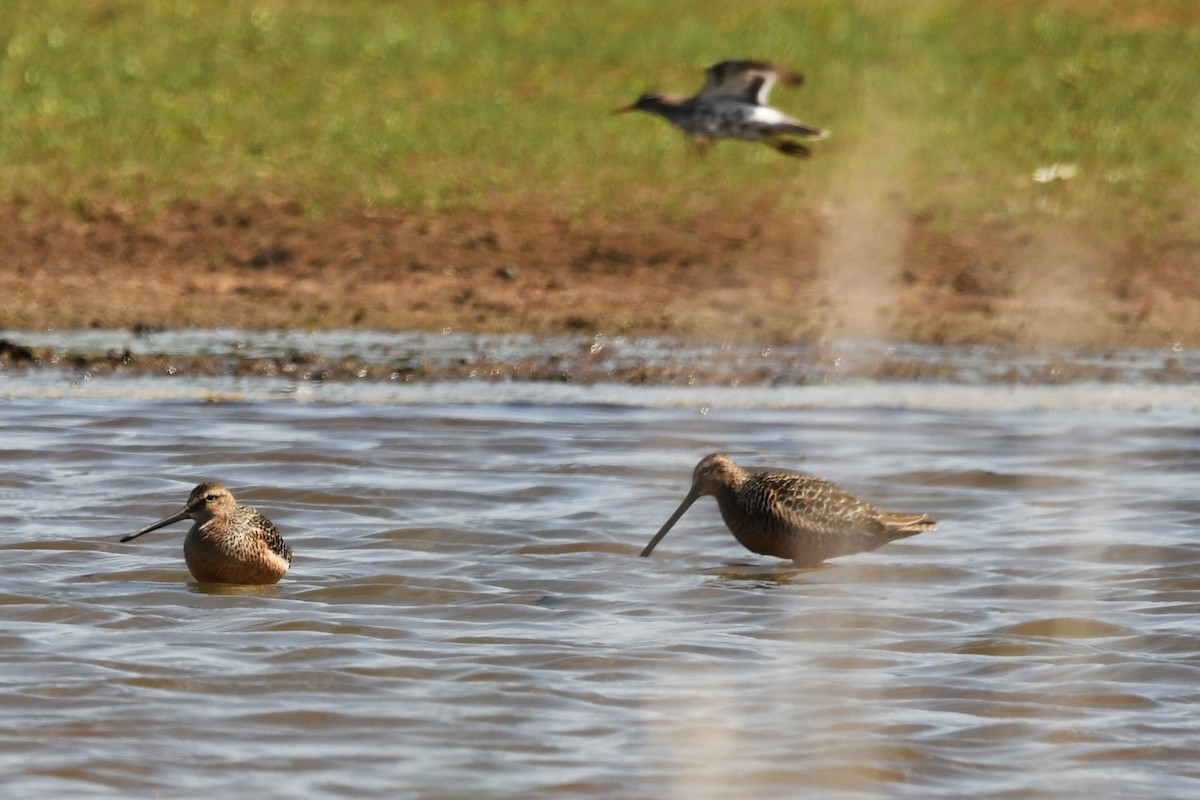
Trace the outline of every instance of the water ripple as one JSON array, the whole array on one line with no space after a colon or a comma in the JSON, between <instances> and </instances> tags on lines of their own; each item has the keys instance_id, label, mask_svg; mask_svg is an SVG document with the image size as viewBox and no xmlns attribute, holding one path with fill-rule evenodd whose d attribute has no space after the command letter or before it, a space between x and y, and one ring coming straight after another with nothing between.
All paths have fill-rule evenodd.
<instances>
[{"instance_id":1,"label":"water ripple","mask_svg":"<svg viewBox=\"0 0 1200 800\"><path fill-rule=\"evenodd\" d=\"M733 389L717 404L709 390L598 388L617 402L574 404L551 392L518 403L459 384L453 405L395 393L308 402L244 381L239 402L146 398L135 380L105 391L27 392L8 383L0 428L0 544L7 574L0 602L1 785L6 796L537 797L775 797L803 793L831 797L1191 797L1200 792L1193 750L1200 658L1196 477L1200 469L1198 402L1172 387L1134 387L1134 394L1164 391L1168 403L1115 400L1111 386L1004 390L930 385L847 387ZM930 510L941 522L937 531L804 571L739 549L708 499L697 504L650 559L636 554L681 499L699 456L721 448L752 464L794 467L829 477L883 504ZM122 545L116 539L178 507L200 477L217 477L274 519L297 552L293 571L275 588L210 587L191 584L181 556L183 525Z\"/></svg>"}]
</instances>

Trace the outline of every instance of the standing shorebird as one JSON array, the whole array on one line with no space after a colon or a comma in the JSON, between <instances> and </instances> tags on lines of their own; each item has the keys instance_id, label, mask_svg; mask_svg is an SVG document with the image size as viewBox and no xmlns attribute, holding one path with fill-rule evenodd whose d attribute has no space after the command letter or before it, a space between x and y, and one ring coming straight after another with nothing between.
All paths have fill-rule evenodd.
<instances>
[{"instance_id":1,"label":"standing shorebird","mask_svg":"<svg viewBox=\"0 0 1200 800\"><path fill-rule=\"evenodd\" d=\"M783 113L766 105L769 92L776 82L788 85L799 85L804 81L801 74L776 67L766 62L747 60L731 60L717 63L707 69L706 82L698 94L689 98L671 97L656 93L643 94L634 104L617 109L613 113L644 111L661 116L684 132L692 149L702 156L714 140L724 138L763 141L788 156L807 157L811 151L795 139L818 140L827 137L827 131L806 125Z\"/></svg>"},{"instance_id":2,"label":"standing shorebird","mask_svg":"<svg viewBox=\"0 0 1200 800\"><path fill-rule=\"evenodd\" d=\"M896 539L907 537L933 528L936 522L925 514L885 512L832 483L814 476L782 471L747 472L721 452L703 458L694 470L692 487L678 508L643 550L641 556L648 556L658 543L698 498L705 495L715 496L725 523L739 542L753 552L792 560L801 566L813 566L827 559L876 549Z\"/></svg>"},{"instance_id":3,"label":"standing shorebird","mask_svg":"<svg viewBox=\"0 0 1200 800\"><path fill-rule=\"evenodd\" d=\"M185 562L198 582L250 585L275 584L286 573L291 564L292 552L273 524L254 508L238 505L231 493L221 485L209 482L198 485L191 493L185 506L178 512L121 539L126 542L189 517L195 522L184 540Z\"/></svg>"}]
</instances>

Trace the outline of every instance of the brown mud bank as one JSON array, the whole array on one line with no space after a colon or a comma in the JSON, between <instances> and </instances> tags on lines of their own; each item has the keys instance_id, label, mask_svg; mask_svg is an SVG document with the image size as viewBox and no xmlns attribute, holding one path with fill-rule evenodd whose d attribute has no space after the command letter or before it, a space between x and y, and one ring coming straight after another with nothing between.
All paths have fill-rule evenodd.
<instances>
[{"instance_id":1,"label":"brown mud bank","mask_svg":"<svg viewBox=\"0 0 1200 800\"><path fill-rule=\"evenodd\" d=\"M925 343L986 343L1025 346L1151 346L1200 344L1200 240L1184 237L1092 236L1075 228L989 223L965 233L946 233L920 214L900 215L884 227L833 206L803 218L776 219L755 209L685 219L584 222L531 208L501 215L474 212L426 214L353 208L315 217L289 201L229 200L177 203L154 211L121 206L64 208L51 203L0 203L0 329L228 326L250 330L343 328L668 336L700 341L775 342L859 337Z\"/></svg>"},{"instance_id":2,"label":"brown mud bank","mask_svg":"<svg viewBox=\"0 0 1200 800\"><path fill-rule=\"evenodd\" d=\"M222 329L202 343L164 345L156 331L102 331L100 338L124 343L114 348L91 341L91 347L22 343L0 338L0 377L38 369L58 370L76 380L102 376L175 378L270 378L296 382L551 382L590 385L600 383L670 386L782 386L825 385L855 381L894 383L931 382L960 385L1037 386L1127 383L1188 386L1200 379L1200 358L1179 348L1110 350L1088 348L1015 351L1010 347L981 345L954 346L891 345L879 342L831 342L811 344L690 346L676 340L594 336L541 336L410 334L350 333L362 346L346 349L347 333L289 336L290 343L255 342L252 334ZM244 337L233 341L224 338L228 333Z\"/></svg>"}]
</instances>

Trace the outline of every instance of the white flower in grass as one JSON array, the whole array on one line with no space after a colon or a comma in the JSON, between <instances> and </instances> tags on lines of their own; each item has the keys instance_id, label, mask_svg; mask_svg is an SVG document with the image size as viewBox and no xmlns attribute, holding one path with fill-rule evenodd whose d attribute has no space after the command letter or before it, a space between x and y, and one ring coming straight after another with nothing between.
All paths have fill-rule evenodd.
<instances>
[{"instance_id":1,"label":"white flower in grass","mask_svg":"<svg viewBox=\"0 0 1200 800\"><path fill-rule=\"evenodd\" d=\"M1033 182L1046 184L1058 181L1068 181L1074 179L1078 172L1077 166L1073 164L1053 164L1047 167L1042 167L1035 170L1033 174Z\"/></svg>"}]
</instances>

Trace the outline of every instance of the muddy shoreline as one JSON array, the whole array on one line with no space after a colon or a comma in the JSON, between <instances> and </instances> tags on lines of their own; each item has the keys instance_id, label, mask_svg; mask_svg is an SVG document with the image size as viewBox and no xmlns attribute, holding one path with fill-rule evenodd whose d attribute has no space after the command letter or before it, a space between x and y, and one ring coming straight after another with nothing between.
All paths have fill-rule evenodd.
<instances>
[{"instance_id":1,"label":"muddy shoreline","mask_svg":"<svg viewBox=\"0 0 1200 800\"><path fill-rule=\"evenodd\" d=\"M586 385L602 383L667 386L701 385L750 386L849 384L858 381L903 383L932 381L962 385L1036 386L1132 382L1179 386L1200 380L1200 359L1178 350L1109 351L1048 349L1034 352L991 346L895 347L879 342L832 345L691 347L667 338L644 341L598 337L533 337L498 348L484 344L453 349L438 346L435 334L427 338L428 343L378 348L357 355L292 348L267 355L262 348L230 348L222 352L167 352L141 340L142 332L129 332L130 345L104 350L24 344L0 338L0 377L35 370L55 370L74 380L104 376L184 379L191 377L261 378L297 382L336 382L545 381Z\"/></svg>"},{"instance_id":2,"label":"muddy shoreline","mask_svg":"<svg viewBox=\"0 0 1200 800\"><path fill-rule=\"evenodd\" d=\"M681 220L577 220L530 207L505 215L471 212L422 215L354 207L316 217L287 201L225 198L147 209L122 206L64 208L49 202L0 202L0 330L229 327L247 330L442 330L546 335L667 336L686 342L787 342L862 339L939 344L992 344L1018 347L1158 347L1200 345L1200 241L1166 236L1152 242L1051 224L1028 226L985 224L965 234L950 234L922 215L904 215L883 233L838 207L783 221L758 212Z\"/></svg>"}]
</instances>

